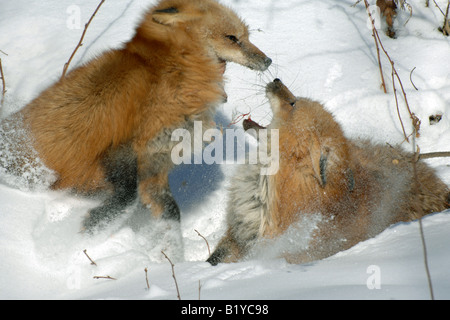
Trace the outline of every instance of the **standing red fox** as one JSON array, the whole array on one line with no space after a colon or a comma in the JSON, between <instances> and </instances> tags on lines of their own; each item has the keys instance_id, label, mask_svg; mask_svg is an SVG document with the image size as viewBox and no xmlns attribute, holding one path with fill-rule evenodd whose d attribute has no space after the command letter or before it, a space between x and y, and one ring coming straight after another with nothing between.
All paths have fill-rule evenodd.
<instances>
[{"instance_id":1,"label":"standing red fox","mask_svg":"<svg viewBox=\"0 0 450 320\"><path fill-rule=\"evenodd\" d=\"M121 49L108 51L92 61L70 72L66 77L43 92L22 110L3 123L10 128L14 119L15 126L27 128L33 148L45 165L56 173L57 179L51 187L55 189L72 189L76 191L90 193L98 190L111 189L114 193L103 205L92 210L84 223L84 227L89 230L118 214L138 194L143 206L150 208L153 216L179 220L180 212L171 194L168 183L168 173L173 165L170 156L172 130L176 128L191 128L195 119L211 124L213 108L227 98L222 85L226 61L236 62L251 69L265 71L272 61L249 41L249 29L232 10L212 0L163 0L149 10L138 27L134 37ZM13 143L5 130L0 130L2 137L0 145L9 143L9 150ZM10 171L14 171L16 165L9 163L3 165ZM32 152L21 151L17 153L26 159Z\"/></svg>"},{"instance_id":2,"label":"standing red fox","mask_svg":"<svg viewBox=\"0 0 450 320\"><path fill-rule=\"evenodd\" d=\"M291 227L295 229L299 220L319 214L321 217L306 247L283 255L290 262L305 262L327 257L376 235L393 223L412 220L433 212L439 212L449 207L449 189L425 163L416 163L418 182L416 189L411 155L390 146L376 145L366 141L353 141L346 138L340 126L321 104L307 99L297 98L277 79L267 85L266 91L275 117L268 129L277 129L279 137L279 170L275 175L269 176L260 175L261 165L245 165L238 171L232 183L227 214L228 231L208 260L213 265L222 262L234 262L246 256L259 240L279 237ZM250 128L252 123L245 123Z\"/></svg>"}]
</instances>

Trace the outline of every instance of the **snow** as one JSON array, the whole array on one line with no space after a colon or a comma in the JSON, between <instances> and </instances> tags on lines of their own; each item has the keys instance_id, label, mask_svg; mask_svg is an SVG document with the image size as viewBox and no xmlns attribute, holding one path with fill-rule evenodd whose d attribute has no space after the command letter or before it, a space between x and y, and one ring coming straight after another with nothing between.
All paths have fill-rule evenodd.
<instances>
[{"instance_id":1,"label":"snow","mask_svg":"<svg viewBox=\"0 0 450 320\"><path fill-rule=\"evenodd\" d=\"M178 299L170 264L159 251L164 250L173 261L181 299L198 299L200 283L202 299L430 299L418 222L396 224L375 237L327 259L295 266L264 252L246 261L213 267L204 261L208 256L207 244L195 231L201 232L213 249L225 230L226 190L234 169L234 164L179 166L171 176L171 186L182 211L181 240L176 226L154 222L137 229L131 214L127 214L105 231L95 236L88 236L79 232L80 223L86 211L99 203L95 200L76 197L62 191L56 192L44 190L26 191L0 183L0 299ZM341 124L349 138L369 138L378 142L401 143L403 138L392 89L390 66L382 53L384 73L389 93L381 92L376 50L363 4L353 7L354 0L290 0L262 2L258 0L223 0L222 2L234 8L251 27L253 41L275 62L264 75L230 63L226 72L228 102L219 108L218 122L226 127L237 114L251 112L252 119L263 124L270 123L271 113L264 95L264 84L278 76L298 95L321 101ZM0 53L8 91L1 112L2 118L19 109L60 77L64 65L78 42L84 27L98 3L88 0L75 0L68 3L56 0L38 1L2 1L0 12ZM422 152L450 151L450 40L437 31L444 18L435 5L425 8L422 1L411 0L412 16L405 26L410 12L401 10L396 21L397 39L390 39L380 31L383 44L393 60L403 82L412 111L422 120L418 144ZM105 1L91 24L81 47L71 64L72 68L108 49L117 47L129 39L144 10L156 1L150 0ZM450 211L428 215L423 221L429 266L435 299L450 299ZM449 158L427 160L445 182L450 185ZM409 117L399 93L401 113L407 132L412 132ZM435 114L444 115L439 123L430 126L428 117ZM117 280L94 279L93 276L110 276ZM144 268L148 268L149 290L146 284ZM84 251L97 263L92 266ZM436 1L445 8L446 1ZM406 149L412 148L410 144L402 143Z\"/></svg>"}]
</instances>

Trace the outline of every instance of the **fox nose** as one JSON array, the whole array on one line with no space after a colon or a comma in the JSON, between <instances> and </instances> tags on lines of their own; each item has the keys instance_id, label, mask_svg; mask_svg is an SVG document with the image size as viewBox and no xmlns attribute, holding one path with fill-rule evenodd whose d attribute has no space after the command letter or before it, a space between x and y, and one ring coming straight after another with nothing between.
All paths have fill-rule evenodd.
<instances>
[{"instance_id":1,"label":"fox nose","mask_svg":"<svg viewBox=\"0 0 450 320\"><path fill-rule=\"evenodd\" d=\"M268 68L272 63L272 59L271 59L268 57L266 57L264 61L265 67Z\"/></svg>"},{"instance_id":2,"label":"fox nose","mask_svg":"<svg viewBox=\"0 0 450 320\"><path fill-rule=\"evenodd\" d=\"M273 82L277 83L281 83L281 80L279 78L275 78Z\"/></svg>"}]
</instances>

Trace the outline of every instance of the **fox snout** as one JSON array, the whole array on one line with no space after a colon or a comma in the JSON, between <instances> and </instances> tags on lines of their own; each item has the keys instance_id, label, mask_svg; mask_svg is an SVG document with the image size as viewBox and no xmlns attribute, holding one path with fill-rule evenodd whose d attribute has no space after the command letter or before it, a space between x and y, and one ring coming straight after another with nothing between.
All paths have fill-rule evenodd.
<instances>
[{"instance_id":1,"label":"fox snout","mask_svg":"<svg viewBox=\"0 0 450 320\"><path fill-rule=\"evenodd\" d=\"M295 107L295 104L297 100L296 96L286 87L280 79L276 78L266 86L266 94L270 101L271 100L275 98L281 103L286 103L290 105L291 107Z\"/></svg>"},{"instance_id":2,"label":"fox snout","mask_svg":"<svg viewBox=\"0 0 450 320\"><path fill-rule=\"evenodd\" d=\"M242 49L244 53L248 58L248 60L247 67L254 70L263 71L267 70L270 65L272 64L272 60L268 57L260 50L254 45L252 43L248 42L249 43L242 45Z\"/></svg>"},{"instance_id":3,"label":"fox snout","mask_svg":"<svg viewBox=\"0 0 450 320\"><path fill-rule=\"evenodd\" d=\"M271 82L267 84L266 89L266 93L270 94L276 94L278 95L282 93L283 92L287 92L291 94L292 95L289 90L278 77Z\"/></svg>"},{"instance_id":4,"label":"fox snout","mask_svg":"<svg viewBox=\"0 0 450 320\"><path fill-rule=\"evenodd\" d=\"M272 60L264 54L261 50L248 40L245 36L240 39L234 36L227 36L227 41L224 43L214 43L213 46L216 53L219 58L225 61L234 62L242 65L250 69L260 71L264 71L268 69L272 62Z\"/></svg>"},{"instance_id":5,"label":"fox snout","mask_svg":"<svg viewBox=\"0 0 450 320\"><path fill-rule=\"evenodd\" d=\"M276 78L271 82L267 84L266 89L266 93L269 94L271 93L274 94L279 91L280 91L283 85L280 79Z\"/></svg>"}]
</instances>

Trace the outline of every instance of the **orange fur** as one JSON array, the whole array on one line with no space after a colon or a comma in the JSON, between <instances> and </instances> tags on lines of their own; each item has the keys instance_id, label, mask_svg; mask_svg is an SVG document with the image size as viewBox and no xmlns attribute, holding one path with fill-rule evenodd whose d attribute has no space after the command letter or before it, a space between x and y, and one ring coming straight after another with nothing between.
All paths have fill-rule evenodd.
<instances>
[{"instance_id":1,"label":"orange fur","mask_svg":"<svg viewBox=\"0 0 450 320\"><path fill-rule=\"evenodd\" d=\"M381 14L386 18L386 21L388 28L386 32L389 37L394 38L395 36L395 32L393 27L394 21L395 16L396 18L397 12L397 6L394 0L377 0L376 4L380 9Z\"/></svg>"},{"instance_id":2,"label":"orange fur","mask_svg":"<svg viewBox=\"0 0 450 320\"><path fill-rule=\"evenodd\" d=\"M268 129L277 129L279 137L279 170L275 175L265 178L259 177L258 167L248 166L239 171L232 184L227 215L228 231L208 261L213 264L237 261L245 256L259 239L273 239L282 235L290 228L298 228L296 223L303 218L320 214L321 218L312 234L307 247L283 255L290 262L301 263L327 257L376 235L394 223L413 220L433 212L439 212L448 208L449 189L425 163L416 162L417 180L415 179L412 155L393 147L373 144L367 141L351 140L346 138L340 126L320 103L307 99L297 98L277 79L268 85L266 90L274 115L273 121ZM251 206L244 205L252 200Z\"/></svg>"},{"instance_id":3,"label":"orange fur","mask_svg":"<svg viewBox=\"0 0 450 320\"><path fill-rule=\"evenodd\" d=\"M68 188L81 192L89 192L112 187L111 181L121 184L119 175L111 160L127 163L137 162L138 188L143 206L153 206L159 216L165 205L158 193L161 189L168 190L167 175L172 165L169 157L170 131L176 128L183 128L197 118L212 123L211 110L227 98L223 88L223 74L226 61L236 62L253 69L266 70L272 61L249 41L248 28L233 11L212 0L163 0L149 10L138 27L135 36L120 49L108 51L85 65L73 70L64 78L43 92L20 112L33 140L33 146L47 167L56 172L58 180L51 186L56 189ZM126 149L130 159L122 161L127 155L119 150ZM121 153L122 160L117 157L116 153ZM163 159L160 154L167 155Z\"/></svg>"}]
</instances>

